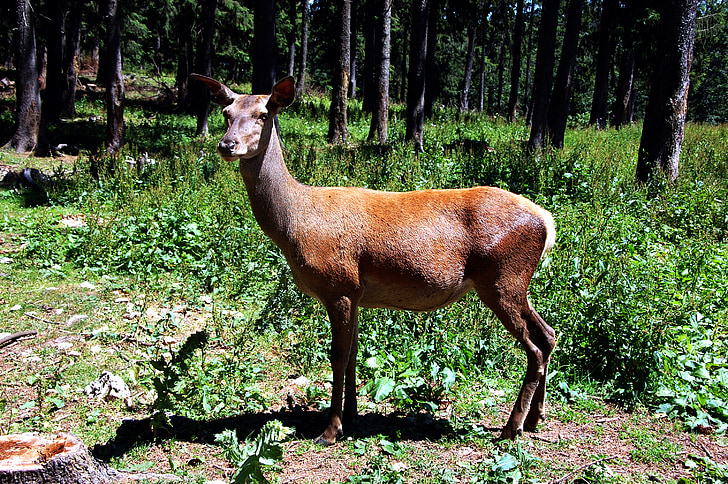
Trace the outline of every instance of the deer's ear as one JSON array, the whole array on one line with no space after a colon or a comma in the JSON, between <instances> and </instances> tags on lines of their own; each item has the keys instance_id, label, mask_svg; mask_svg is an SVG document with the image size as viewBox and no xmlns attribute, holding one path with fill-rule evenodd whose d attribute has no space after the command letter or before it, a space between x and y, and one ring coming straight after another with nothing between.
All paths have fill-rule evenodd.
<instances>
[{"instance_id":1,"label":"deer's ear","mask_svg":"<svg viewBox=\"0 0 728 484\"><path fill-rule=\"evenodd\" d=\"M289 106L295 100L295 83L293 77L288 76L277 82L273 87L272 94L267 104L279 109Z\"/></svg>"},{"instance_id":2,"label":"deer's ear","mask_svg":"<svg viewBox=\"0 0 728 484\"><path fill-rule=\"evenodd\" d=\"M223 84L216 80L206 76L198 74L190 74L190 78L203 82L210 90L214 102L220 105L225 106L232 104L239 95L234 92Z\"/></svg>"}]
</instances>

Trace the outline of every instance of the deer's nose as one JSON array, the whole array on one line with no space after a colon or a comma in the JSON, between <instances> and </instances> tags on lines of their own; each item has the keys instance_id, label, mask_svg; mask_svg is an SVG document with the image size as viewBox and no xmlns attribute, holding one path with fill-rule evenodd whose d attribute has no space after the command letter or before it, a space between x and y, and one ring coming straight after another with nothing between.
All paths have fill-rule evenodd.
<instances>
[{"instance_id":1,"label":"deer's nose","mask_svg":"<svg viewBox=\"0 0 728 484\"><path fill-rule=\"evenodd\" d=\"M233 153L236 147L236 141L232 139L224 139L219 142L218 149L221 153L229 154Z\"/></svg>"}]
</instances>

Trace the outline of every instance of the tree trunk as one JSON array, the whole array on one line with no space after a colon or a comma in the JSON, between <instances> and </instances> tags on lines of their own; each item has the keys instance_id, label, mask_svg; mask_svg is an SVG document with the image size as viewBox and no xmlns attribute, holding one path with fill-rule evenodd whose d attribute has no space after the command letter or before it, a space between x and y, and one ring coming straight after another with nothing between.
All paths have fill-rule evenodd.
<instances>
[{"instance_id":1,"label":"tree trunk","mask_svg":"<svg viewBox=\"0 0 728 484\"><path fill-rule=\"evenodd\" d=\"M193 33L193 21L196 15L193 8L194 4L185 2L181 4L179 13L176 19L175 34L179 40L178 41L179 49L177 53L177 71L176 76L177 98L178 108L186 112L192 112L191 108L192 104L192 93L190 87L190 80L189 76L193 71L194 48Z\"/></svg>"},{"instance_id":2,"label":"tree trunk","mask_svg":"<svg viewBox=\"0 0 728 484\"><path fill-rule=\"evenodd\" d=\"M215 29L215 19L217 11L218 0L206 0L200 13L200 21L202 28L202 32L196 55L195 69L198 73L209 77L212 73L213 44ZM195 95L195 101L197 103L197 119L196 136L206 136L209 131L208 123L210 108L210 102L211 96L209 90L201 83L197 83L197 92Z\"/></svg>"},{"instance_id":3,"label":"tree trunk","mask_svg":"<svg viewBox=\"0 0 728 484\"><path fill-rule=\"evenodd\" d=\"M347 96L349 84L350 62L350 48L351 34L350 30L351 12L351 0L338 0L337 5L339 32L339 55L333 78L332 104L330 110L329 121L328 140L333 143L340 144L345 144L348 138L347 125Z\"/></svg>"},{"instance_id":4,"label":"tree trunk","mask_svg":"<svg viewBox=\"0 0 728 484\"><path fill-rule=\"evenodd\" d=\"M60 105L60 115L63 117L72 118L76 116L75 101L75 97L78 74L78 68L80 64L80 51L82 27L83 11L85 0L73 0L71 4L67 19L65 42L62 64L62 89Z\"/></svg>"},{"instance_id":5,"label":"tree trunk","mask_svg":"<svg viewBox=\"0 0 728 484\"><path fill-rule=\"evenodd\" d=\"M467 30L468 44L466 58L465 72L460 96L459 111L461 114L469 109L469 96L474 58L475 44L475 28L471 25Z\"/></svg>"},{"instance_id":6,"label":"tree trunk","mask_svg":"<svg viewBox=\"0 0 728 484\"><path fill-rule=\"evenodd\" d=\"M352 99L356 99L357 67L357 35L358 25L357 4L356 0L349 0L353 3L350 7L350 38L349 45L350 49L349 74L348 97Z\"/></svg>"},{"instance_id":7,"label":"tree trunk","mask_svg":"<svg viewBox=\"0 0 728 484\"><path fill-rule=\"evenodd\" d=\"M440 4L441 0L429 0L428 14L427 19L427 32L426 36L427 40L425 68L424 112L425 118L429 119L432 117L435 94L439 91L437 84L436 49L436 44L439 21L442 15Z\"/></svg>"},{"instance_id":8,"label":"tree trunk","mask_svg":"<svg viewBox=\"0 0 728 484\"><path fill-rule=\"evenodd\" d=\"M118 481L121 476L119 472L94 459L79 438L69 434L59 434L54 437L46 437L36 434L16 434L0 436L0 484L25 484L35 483L54 484L109 483Z\"/></svg>"},{"instance_id":9,"label":"tree trunk","mask_svg":"<svg viewBox=\"0 0 728 484\"><path fill-rule=\"evenodd\" d=\"M45 121L52 123L59 121L60 115L60 107L62 92L62 63L65 40L65 21L67 5L67 1L57 0L48 4L50 21L48 27L47 58L46 85L42 100L42 111Z\"/></svg>"},{"instance_id":10,"label":"tree trunk","mask_svg":"<svg viewBox=\"0 0 728 484\"><path fill-rule=\"evenodd\" d=\"M277 60L276 37L276 4L275 0L254 0L254 29L252 59L253 66L252 79L252 94L270 94L277 77Z\"/></svg>"},{"instance_id":11,"label":"tree trunk","mask_svg":"<svg viewBox=\"0 0 728 484\"><path fill-rule=\"evenodd\" d=\"M308 0L302 0L302 7L301 46L301 58L299 79L297 85L296 94L299 99L303 94L305 90L306 73L307 65L308 43L309 18L310 16L310 4Z\"/></svg>"},{"instance_id":12,"label":"tree trunk","mask_svg":"<svg viewBox=\"0 0 728 484\"><path fill-rule=\"evenodd\" d=\"M16 63L17 67L16 92L16 114L17 126L15 134L5 146L18 152L26 152L35 150L42 139L41 132L41 103L37 61L34 18L29 0L16 0L17 52Z\"/></svg>"},{"instance_id":13,"label":"tree trunk","mask_svg":"<svg viewBox=\"0 0 728 484\"><path fill-rule=\"evenodd\" d=\"M427 53L427 36L429 0L414 0L412 4L412 15L409 66L407 82L408 86L407 95L406 118L406 128L405 141L413 141L415 149L418 153L423 151L424 109L425 87L425 69Z\"/></svg>"},{"instance_id":14,"label":"tree trunk","mask_svg":"<svg viewBox=\"0 0 728 484\"><path fill-rule=\"evenodd\" d=\"M290 25L290 31L287 36L288 52L288 65L287 72L289 76L293 76L295 67L296 33L296 8L297 0L289 0L289 8L288 12Z\"/></svg>"},{"instance_id":15,"label":"tree trunk","mask_svg":"<svg viewBox=\"0 0 728 484\"><path fill-rule=\"evenodd\" d=\"M378 70L381 57L381 47L378 47L380 40L380 28L381 16L380 0L365 0L364 11L364 24L363 28L364 44L363 86L362 106L364 111L370 113L374 113L377 102L377 94ZM370 129L369 139L373 138L373 134Z\"/></svg>"},{"instance_id":16,"label":"tree trunk","mask_svg":"<svg viewBox=\"0 0 728 484\"><path fill-rule=\"evenodd\" d=\"M548 108L553 79L554 58L559 6L559 0L543 0L542 17L539 32L536 63L534 78L533 107L531 130L528 145L529 149L543 149Z\"/></svg>"},{"instance_id":17,"label":"tree trunk","mask_svg":"<svg viewBox=\"0 0 728 484\"><path fill-rule=\"evenodd\" d=\"M556 148L562 148L564 144L564 137L569 111L569 105L573 82L574 67L576 62L577 51L581 24L582 11L584 6L584 0L570 0L564 37L560 60L555 79L547 116L548 130L551 145Z\"/></svg>"},{"instance_id":18,"label":"tree trunk","mask_svg":"<svg viewBox=\"0 0 728 484\"><path fill-rule=\"evenodd\" d=\"M597 61L595 79L595 83L589 124L601 129L607 128L608 101L609 73L610 72L613 44L613 33L616 15L618 7L618 0L604 0L600 20Z\"/></svg>"},{"instance_id":19,"label":"tree trunk","mask_svg":"<svg viewBox=\"0 0 728 484\"><path fill-rule=\"evenodd\" d=\"M124 143L124 126L123 122L124 104L124 88L122 72L122 62L121 45L120 22L121 11L119 7L120 0L108 0L106 14L107 31L108 39L104 64L106 71L105 77L107 121L106 140L106 151L114 156L119 152Z\"/></svg>"},{"instance_id":20,"label":"tree trunk","mask_svg":"<svg viewBox=\"0 0 728 484\"><path fill-rule=\"evenodd\" d=\"M388 140L388 122L389 88L390 50L391 28L392 0L377 0L378 13L377 34L376 36L377 40L378 64L376 70L376 85L377 87L371 125L368 138L372 140L376 132L379 144L385 144Z\"/></svg>"},{"instance_id":21,"label":"tree trunk","mask_svg":"<svg viewBox=\"0 0 728 484\"><path fill-rule=\"evenodd\" d=\"M623 32L622 51L620 57L618 78L617 82L615 99L612 111L612 125L619 129L621 126L630 124L632 121L634 102L634 78L635 66L634 27L633 10L629 8L624 11L624 15L627 25L623 26Z\"/></svg>"},{"instance_id":22,"label":"tree trunk","mask_svg":"<svg viewBox=\"0 0 728 484\"><path fill-rule=\"evenodd\" d=\"M511 73L511 85L508 104L508 122L514 122L517 116L518 108L518 95L521 71L521 51L524 26L524 0L517 0L516 5L516 16L513 37L512 66Z\"/></svg>"},{"instance_id":23,"label":"tree trunk","mask_svg":"<svg viewBox=\"0 0 728 484\"><path fill-rule=\"evenodd\" d=\"M31 433L0 435L0 484L100 484L136 481L180 481L179 477L170 474L144 473L129 473L115 470L94 458L80 439L73 434L61 433L54 436Z\"/></svg>"},{"instance_id":24,"label":"tree trunk","mask_svg":"<svg viewBox=\"0 0 728 484\"><path fill-rule=\"evenodd\" d=\"M529 28L528 39L526 65L526 76L525 83L524 104L525 114L527 126L531 127L532 115L531 84L531 64L533 41L533 34L534 12L533 12L535 0L532 0L530 8Z\"/></svg>"},{"instance_id":25,"label":"tree trunk","mask_svg":"<svg viewBox=\"0 0 728 484\"><path fill-rule=\"evenodd\" d=\"M664 173L668 180L673 181L677 178L679 170L679 158L684 135L690 72L692 61L698 0L669 0L660 4L661 51L652 81L639 150L636 176L638 181L646 183L660 172Z\"/></svg>"}]
</instances>

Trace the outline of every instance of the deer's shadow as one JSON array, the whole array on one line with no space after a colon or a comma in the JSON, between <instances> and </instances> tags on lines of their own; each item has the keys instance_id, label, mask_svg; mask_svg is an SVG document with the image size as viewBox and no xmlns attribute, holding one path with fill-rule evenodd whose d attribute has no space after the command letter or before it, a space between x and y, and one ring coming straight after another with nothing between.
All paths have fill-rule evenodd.
<instances>
[{"instance_id":1,"label":"deer's shadow","mask_svg":"<svg viewBox=\"0 0 728 484\"><path fill-rule=\"evenodd\" d=\"M132 449L143 444L173 439L183 441L216 445L215 435L227 429L235 430L241 440L250 435L256 435L266 422L277 419L285 426L295 428L296 439L312 439L318 436L326 426L328 412L302 409L273 412L243 414L236 416L210 420L199 420L173 415L168 417L165 425L156 425L152 417L124 420L116 431L116 435L105 443L95 445L91 452L96 458L106 461L114 457L122 456ZM346 430L346 437L363 438L380 435L386 438L397 440L437 440L456 433L448 420L423 413L409 415L398 413L386 415L374 413L363 413L358 416L353 424Z\"/></svg>"}]
</instances>

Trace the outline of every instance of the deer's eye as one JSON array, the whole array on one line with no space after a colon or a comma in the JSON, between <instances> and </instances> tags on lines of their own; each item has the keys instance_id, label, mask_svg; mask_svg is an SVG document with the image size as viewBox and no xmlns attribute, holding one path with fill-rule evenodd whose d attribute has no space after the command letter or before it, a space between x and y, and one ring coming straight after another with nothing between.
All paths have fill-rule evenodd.
<instances>
[{"instance_id":1,"label":"deer's eye","mask_svg":"<svg viewBox=\"0 0 728 484\"><path fill-rule=\"evenodd\" d=\"M258 117L258 119L264 122L268 119L268 114L266 113L261 113Z\"/></svg>"}]
</instances>

